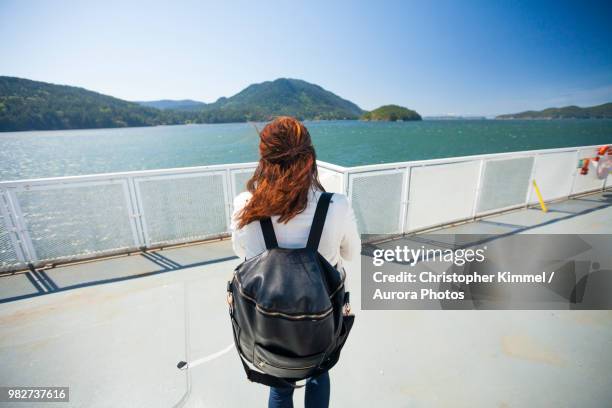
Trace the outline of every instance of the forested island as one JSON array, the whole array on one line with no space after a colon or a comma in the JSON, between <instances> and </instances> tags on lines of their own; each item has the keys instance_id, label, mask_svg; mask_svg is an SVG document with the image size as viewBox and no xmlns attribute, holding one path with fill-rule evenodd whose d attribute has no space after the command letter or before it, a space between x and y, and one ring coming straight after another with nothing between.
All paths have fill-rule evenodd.
<instances>
[{"instance_id":1,"label":"forested island","mask_svg":"<svg viewBox=\"0 0 612 408\"><path fill-rule=\"evenodd\" d=\"M605 104L589 107L568 106L559 108L550 108L539 111L528 111L512 114L505 114L497 116L496 119L612 119L612 103L607 103Z\"/></svg>"},{"instance_id":2,"label":"forested island","mask_svg":"<svg viewBox=\"0 0 612 408\"><path fill-rule=\"evenodd\" d=\"M175 101L130 102L81 88L12 77L0 76L0 131L44 130L166 125L200 123L219 123L257 121L266 121L278 115L291 115L303 120L358 119L363 112L357 105L334 94L317 85L300 80L284 78L251 85L235 95L228 98L223 97L210 104L191 100Z\"/></svg>"},{"instance_id":3,"label":"forested island","mask_svg":"<svg viewBox=\"0 0 612 408\"><path fill-rule=\"evenodd\" d=\"M398 105L384 105L374 110L364 113L361 117L362 120L371 121L409 121L422 120L421 116L417 112Z\"/></svg>"}]
</instances>

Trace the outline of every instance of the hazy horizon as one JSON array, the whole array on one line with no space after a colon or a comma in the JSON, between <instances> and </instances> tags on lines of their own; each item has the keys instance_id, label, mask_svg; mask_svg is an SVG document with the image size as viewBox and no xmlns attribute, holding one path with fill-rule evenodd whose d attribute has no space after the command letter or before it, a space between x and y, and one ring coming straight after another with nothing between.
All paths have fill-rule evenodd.
<instances>
[{"instance_id":1,"label":"hazy horizon","mask_svg":"<svg viewBox=\"0 0 612 408\"><path fill-rule=\"evenodd\" d=\"M130 101L175 100L189 99L210 103L223 96L230 97L251 84L287 77L312 82L368 110L387 104L403 105L425 116L487 116L571 105L592 106L612 101L612 24L612 3L595 1L589 2L548 1L503 3L480 1L382 2L375 5L363 2L311 2L302 4L237 2L230 5L192 1L175 2L170 4L152 2L106 3L33 1L25 2L7 0L0 3L0 35L9 41L0 42L0 74L59 84L76 86Z\"/></svg>"}]
</instances>

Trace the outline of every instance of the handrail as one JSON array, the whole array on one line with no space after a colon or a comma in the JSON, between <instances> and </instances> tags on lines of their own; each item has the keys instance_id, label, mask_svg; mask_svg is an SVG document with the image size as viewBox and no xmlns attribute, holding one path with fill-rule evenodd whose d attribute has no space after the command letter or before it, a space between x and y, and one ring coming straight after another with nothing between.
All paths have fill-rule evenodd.
<instances>
[{"instance_id":1,"label":"handrail","mask_svg":"<svg viewBox=\"0 0 612 408\"><path fill-rule=\"evenodd\" d=\"M463 156L450 157L408 161L384 163L365 165L354 166L347 168L352 172L357 172L387 169L410 167L430 165L452 163L471 160L490 159L494 159L508 157L528 156L545 153L553 153L570 152L578 150L593 149L599 148L599 145L590 145L586 146L582 146L546 149L540 149L525 151L518 151L480 154Z\"/></svg>"},{"instance_id":2,"label":"handrail","mask_svg":"<svg viewBox=\"0 0 612 408\"><path fill-rule=\"evenodd\" d=\"M258 162L243 162L241 163L234 163L171 168L101 173L84 175L66 176L0 181L0 187L12 187L25 184L48 184L54 182L61 182L105 180L128 177L154 176L164 174L179 174L186 173L255 167ZM581 146L523 151L505 152L441 158L383 163L347 167L327 162L317 160L317 165L324 168L342 173L347 172L357 172L399 168L459 162L463 161L496 158L525 156L544 153L566 152L594 148L598 149L599 145Z\"/></svg>"},{"instance_id":3,"label":"handrail","mask_svg":"<svg viewBox=\"0 0 612 408\"><path fill-rule=\"evenodd\" d=\"M163 169L143 170L4 181L0 182L0 243L5 247L0 253L0 271L22 269L28 264L34 266L76 260L225 236L229 234L233 197L244 189L244 184L258 163L248 162ZM532 196L529 187L536 176L547 201L604 188L607 182L579 176L577 164L581 151L595 151L598 146L577 146L560 148L486 154L346 167L317 160L320 180L326 190L346 194L351 201L362 233L407 233L483 216L492 213L530 205ZM540 183L542 177L549 181Z\"/></svg>"},{"instance_id":4,"label":"handrail","mask_svg":"<svg viewBox=\"0 0 612 408\"><path fill-rule=\"evenodd\" d=\"M5 187L13 187L26 184L31 185L72 182L104 180L110 180L129 177L144 177L171 174L180 174L210 171L220 171L228 169L242 169L256 166L258 162L246 162L242 163L236 163L173 168L142 170L103 173L99 173L83 175L63 176L44 178L23 179L4 181L0 181L0 188Z\"/></svg>"}]
</instances>

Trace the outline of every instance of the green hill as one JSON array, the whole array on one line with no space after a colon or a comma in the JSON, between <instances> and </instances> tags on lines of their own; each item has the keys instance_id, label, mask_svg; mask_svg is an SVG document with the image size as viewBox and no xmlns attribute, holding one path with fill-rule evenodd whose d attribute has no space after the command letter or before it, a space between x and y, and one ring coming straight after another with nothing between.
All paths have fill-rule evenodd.
<instances>
[{"instance_id":1,"label":"green hill","mask_svg":"<svg viewBox=\"0 0 612 408\"><path fill-rule=\"evenodd\" d=\"M219 98L216 102L209 104L189 100L177 101L166 100L146 102L129 102L81 88L47 83L12 77L0 76L0 131L43 130L163 125L168 124L238 122L253 121L265 121L280 115L289 115L304 119L356 119L364 112L356 105L316 85L297 79L279 79L249 86L239 93L229 98Z\"/></svg>"},{"instance_id":2,"label":"green hill","mask_svg":"<svg viewBox=\"0 0 612 408\"><path fill-rule=\"evenodd\" d=\"M137 104L108 96L77 87L58 85L18 78L2 76L0 80L0 131L43 130L90 128L102 128L184 123L185 119L182 115L178 116L172 113L166 114L156 109L144 107Z\"/></svg>"},{"instance_id":3,"label":"green hill","mask_svg":"<svg viewBox=\"0 0 612 408\"><path fill-rule=\"evenodd\" d=\"M361 117L362 120L375 121L407 121L422 120L421 116L417 112L398 105L384 105L372 111L364 113Z\"/></svg>"},{"instance_id":4,"label":"green hill","mask_svg":"<svg viewBox=\"0 0 612 408\"><path fill-rule=\"evenodd\" d=\"M528 111L512 114L506 114L497 116L496 119L608 119L612 118L612 103L608 103L590 107L569 106L560 108L550 108L539 111Z\"/></svg>"},{"instance_id":5,"label":"green hill","mask_svg":"<svg viewBox=\"0 0 612 408\"><path fill-rule=\"evenodd\" d=\"M363 112L357 105L334 94L317 85L296 79L281 78L276 80L251 85L232 97L226 98L219 98L215 103L209 104L202 110L203 117L206 122L227 122L260 121L267 120L275 116L284 115L294 116L301 119L357 119Z\"/></svg>"}]
</instances>

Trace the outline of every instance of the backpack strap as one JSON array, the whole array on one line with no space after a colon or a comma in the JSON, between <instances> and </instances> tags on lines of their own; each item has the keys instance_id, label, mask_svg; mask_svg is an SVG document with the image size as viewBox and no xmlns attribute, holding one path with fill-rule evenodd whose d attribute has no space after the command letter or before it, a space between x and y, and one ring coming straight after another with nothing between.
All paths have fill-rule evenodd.
<instances>
[{"instance_id":1,"label":"backpack strap","mask_svg":"<svg viewBox=\"0 0 612 408\"><path fill-rule=\"evenodd\" d=\"M306 247L311 249L317 252L325 221L326 216L333 193L327 192L323 192L319 198L315 212L309 235L307 245Z\"/></svg>"},{"instance_id":2,"label":"backpack strap","mask_svg":"<svg viewBox=\"0 0 612 408\"><path fill-rule=\"evenodd\" d=\"M271 218L268 217L260 219L260 224L262 232L264 237L266 248L270 249L278 247L278 243L275 235Z\"/></svg>"}]
</instances>

